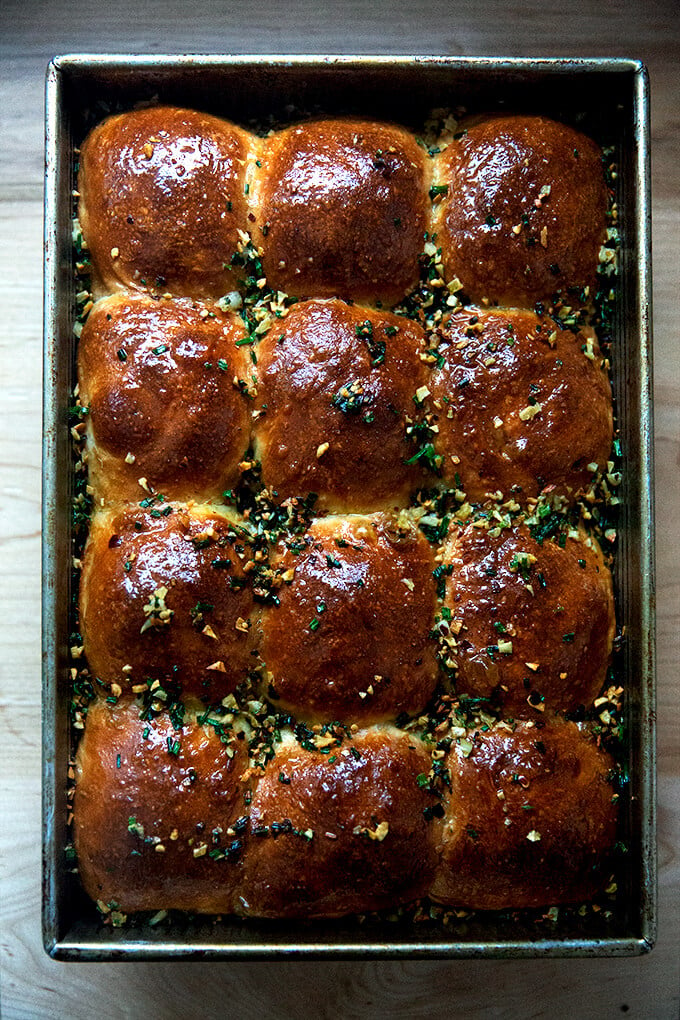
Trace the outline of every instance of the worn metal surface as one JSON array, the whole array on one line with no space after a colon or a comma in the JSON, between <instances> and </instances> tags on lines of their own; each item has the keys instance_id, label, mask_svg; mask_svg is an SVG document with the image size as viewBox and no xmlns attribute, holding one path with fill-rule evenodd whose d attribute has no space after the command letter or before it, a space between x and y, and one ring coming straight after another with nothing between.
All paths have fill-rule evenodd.
<instances>
[{"instance_id":1,"label":"worn metal surface","mask_svg":"<svg viewBox=\"0 0 680 1020\"><path fill-rule=\"evenodd\" d=\"M46 96L45 282L43 550L43 937L47 953L62 960L221 959L294 956L432 958L631 955L647 951L654 943L656 922L654 627L654 545L651 378L651 280L648 83L644 68L635 60L412 57L78 56L57 58L48 68ZM614 388L625 465L619 551L615 572L618 621L627 628L620 669L627 691L630 788L622 831L630 846L625 873L616 876L623 891L611 922L593 915L536 929L507 915L492 914L449 928L374 920L302 923L195 919L170 928L105 929L65 862L69 736L68 615L71 598L70 539L71 466L67 411L74 378L73 285L71 270L71 198L74 148L109 107L124 108L153 99L208 110L243 123L273 115L283 119L290 104L306 111L344 111L419 125L432 107L465 105L472 110L508 109L545 114L574 123L604 145L614 145L619 168L621 266L615 315Z\"/></svg>"}]
</instances>

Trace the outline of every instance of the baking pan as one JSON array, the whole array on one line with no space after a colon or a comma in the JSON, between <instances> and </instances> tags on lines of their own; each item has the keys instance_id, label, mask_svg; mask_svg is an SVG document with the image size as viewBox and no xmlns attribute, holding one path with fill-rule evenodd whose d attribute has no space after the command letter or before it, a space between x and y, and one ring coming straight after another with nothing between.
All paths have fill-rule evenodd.
<instances>
[{"instance_id":1,"label":"baking pan","mask_svg":"<svg viewBox=\"0 0 680 1020\"><path fill-rule=\"evenodd\" d=\"M648 83L644 65L629 59L510 59L441 57L99 56L59 56L48 67L46 94L45 285L43 520L43 933L46 952L60 960L223 959L274 957L424 957L433 958L634 955L652 948L656 927L654 628L654 540L652 460L650 220ZM347 112L419 126L433 107L542 113L574 124L605 146L612 146L619 171L620 270L614 311L613 382L624 461L618 551L614 570L618 621L626 630L616 669L626 688L625 714L629 791L623 802L622 838L629 847L617 870L618 897L611 911L561 911L537 924L510 913L478 914L447 925L371 917L330 922L266 922L185 918L158 926L105 927L81 888L66 857L69 732L69 608L72 599L70 513L72 485L68 408L74 380L75 346L71 230L74 151L92 125L108 112L152 100L202 109L241 122L290 117L290 110Z\"/></svg>"}]
</instances>

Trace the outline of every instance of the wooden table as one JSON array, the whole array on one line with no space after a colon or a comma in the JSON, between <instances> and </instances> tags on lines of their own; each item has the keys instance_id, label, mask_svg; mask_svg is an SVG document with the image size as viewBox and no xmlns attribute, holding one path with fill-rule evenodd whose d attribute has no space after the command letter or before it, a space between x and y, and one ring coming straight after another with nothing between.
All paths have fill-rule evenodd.
<instances>
[{"instance_id":1,"label":"wooden table","mask_svg":"<svg viewBox=\"0 0 680 1020\"><path fill-rule=\"evenodd\" d=\"M0 308L0 377L4 394L0 409L0 542L1 600L0 708L2 896L1 907L2 1017L15 1018L254 1016L260 1017L337 1016L531 1016L675 1018L679 1013L680 897L680 685L678 681L680 542L677 537L680 454L680 346L674 320L680 288L677 239L680 231L678 102L678 18L673 0L650 2L504 2L497 0L348 2L323 4L312 0L274 0L262 5L214 0L189 5L176 0L120 0L114 5L31 0L3 0L0 10ZM647 957L623 960L429 963L125 964L68 965L51 962L43 953L40 938L40 468L43 78L46 61L57 52L392 52L506 55L622 55L643 58L650 68L653 94L656 477L658 536L658 652L660 929L657 948Z\"/></svg>"}]
</instances>

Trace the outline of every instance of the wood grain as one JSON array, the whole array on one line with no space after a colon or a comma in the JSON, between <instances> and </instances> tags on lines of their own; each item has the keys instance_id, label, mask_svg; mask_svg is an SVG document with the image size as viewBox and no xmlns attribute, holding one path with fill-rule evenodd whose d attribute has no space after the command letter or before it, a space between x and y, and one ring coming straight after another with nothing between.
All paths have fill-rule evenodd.
<instances>
[{"instance_id":1,"label":"wood grain","mask_svg":"<svg viewBox=\"0 0 680 1020\"><path fill-rule=\"evenodd\" d=\"M0 730L0 881L1 1016L15 1020L38 1018L242 1016L273 1017L466 1016L615 1018L675 1018L679 1013L680 958L680 687L676 681L680 650L680 543L677 539L680 465L680 351L676 335L680 201L677 172L680 159L677 8L670 0L644 4L631 0L615 0L595 5L581 0L505 3L500 0L436 0L315 3L310 0L274 0L257 8L228 0L206 0L194 6L177 0L124 0L107 7L85 0L77 5L50 0L3 0L0 12L0 366L3 399L0 403ZM150 964L64 965L47 960L40 943L40 465L43 79L46 62L56 52L387 52L532 55L617 55L641 57L649 64L652 82L657 532L658 536L658 649L660 926L658 946L650 956L634 960L410 963Z\"/></svg>"}]
</instances>

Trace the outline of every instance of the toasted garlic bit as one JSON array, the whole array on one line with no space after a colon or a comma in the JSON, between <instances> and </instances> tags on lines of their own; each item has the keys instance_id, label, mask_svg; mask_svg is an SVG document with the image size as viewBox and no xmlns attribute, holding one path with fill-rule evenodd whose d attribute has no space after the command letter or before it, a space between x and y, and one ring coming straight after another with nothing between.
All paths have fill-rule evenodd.
<instances>
[{"instance_id":1,"label":"toasted garlic bit","mask_svg":"<svg viewBox=\"0 0 680 1020\"><path fill-rule=\"evenodd\" d=\"M226 673L227 671L226 667L223 661L219 660L207 666L206 669L212 671L216 671Z\"/></svg>"},{"instance_id":2,"label":"toasted garlic bit","mask_svg":"<svg viewBox=\"0 0 680 1020\"><path fill-rule=\"evenodd\" d=\"M364 826L356 826L352 832L356 835L364 835L374 841L382 842L388 834L389 830L389 823L386 821L381 821L374 830Z\"/></svg>"},{"instance_id":3,"label":"toasted garlic bit","mask_svg":"<svg viewBox=\"0 0 680 1020\"><path fill-rule=\"evenodd\" d=\"M169 625L175 612L167 607L165 601L168 591L167 587L160 587L154 591L148 602L143 608L143 612L147 618L141 628L139 633L144 633L151 628Z\"/></svg>"},{"instance_id":4,"label":"toasted garlic bit","mask_svg":"<svg viewBox=\"0 0 680 1020\"><path fill-rule=\"evenodd\" d=\"M316 454L316 459L321 459L328 450L330 445L328 442L324 442L317 447Z\"/></svg>"}]
</instances>

